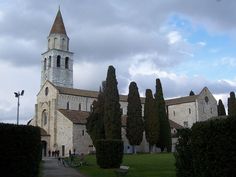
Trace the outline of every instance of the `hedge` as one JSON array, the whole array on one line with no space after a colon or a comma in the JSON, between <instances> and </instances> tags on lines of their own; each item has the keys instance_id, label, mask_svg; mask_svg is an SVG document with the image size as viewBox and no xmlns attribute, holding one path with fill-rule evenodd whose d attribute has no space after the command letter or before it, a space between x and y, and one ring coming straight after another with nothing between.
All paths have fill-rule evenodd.
<instances>
[{"instance_id":1,"label":"hedge","mask_svg":"<svg viewBox=\"0 0 236 177\"><path fill-rule=\"evenodd\" d=\"M178 144L176 145L176 149L177 153L174 153L174 154L176 161L175 166L176 164L176 177L192 177L193 173L193 169L191 149L190 140L191 130L186 128L187 129L179 129L177 133L178 139Z\"/></svg>"},{"instance_id":2,"label":"hedge","mask_svg":"<svg viewBox=\"0 0 236 177\"><path fill-rule=\"evenodd\" d=\"M4 174L4 177L12 176L27 177L37 177L39 173L39 167L41 160L41 146L40 129L37 127L23 125L19 125L7 124L0 123L0 170L1 174Z\"/></svg>"},{"instance_id":3,"label":"hedge","mask_svg":"<svg viewBox=\"0 0 236 177\"><path fill-rule=\"evenodd\" d=\"M236 172L236 117L231 117L224 119L217 119L211 120L204 122L199 122L194 124L190 131L187 143L181 145L181 140L184 135L183 132L180 132L179 142L177 145L176 160L177 176L184 176L183 170L186 173L192 174L193 177L231 177L235 176ZM184 167L184 163L178 164L180 162L190 163L188 169ZM190 151L182 151L187 148Z\"/></svg>"},{"instance_id":4,"label":"hedge","mask_svg":"<svg viewBox=\"0 0 236 177\"><path fill-rule=\"evenodd\" d=\"M104 139L96 141L96 154L97 164L102 168L118 168L122 162L123 154L123 141L121 140L111 139L107 139L105 140Z\"/></svg>"}]
</instances>

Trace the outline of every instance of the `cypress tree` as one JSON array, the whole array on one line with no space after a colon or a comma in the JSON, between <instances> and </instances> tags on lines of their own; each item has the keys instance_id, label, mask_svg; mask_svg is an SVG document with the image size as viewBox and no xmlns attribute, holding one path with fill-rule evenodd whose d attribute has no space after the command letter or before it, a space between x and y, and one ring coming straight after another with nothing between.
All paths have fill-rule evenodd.
<instances>
[{"instance_id":1,"label":"cypress tree","mask_svg":"<svg viewBox=\"0 0 236 177\"><path fill-rule=\"evenodd\" d=\"M109 66L107 74L106 82L105 95L104 115L105 133L106 140L107 139L121 139L121 113L119 99L119 95L117 85L118 84L116 78L115 72L115 68L113 66Z\"/></svg>"},{"instance_id":2,"label":"cypress tree","mask_svg":"<svg viewBox=\"0 0 236 177\"><path fill-rule=\"evenodd\" d=\"M226 115L226 113L224 105L221 99L220 98L217 106L218 114L218 116L222 116Z\"/></svg>"},{"instance_id":3,"label":"cypress tree","mask_svg":"<svg viewBox=\"0 0 236 177\"><path fill-rule=\"evenodd\" d=\"M192 96L196 94L191 90L189 94L189 96Z\"/></svg>"},{"instance_id":4,"label":"cypress tree","mask_svg":"<svg viewBox=\"0 0 236 177\"><path fill-rule=\"evenodd\" d=\"M133 147L133 151L136 152L135 147L135 145L140 145L142 141L143 137L143 131L144 127L143 126L142 113L142 109L140 97L138 90L138 88L135 82L131 82L129 86L128 103L127 110L126 137L128 138L130 145L134 146Z\"/></svg>"},{"instance_id":5,"label":"cypress tree","mask_svg":"<svg viewBox=\"0 0 236 177\"><path fill-rule=\"evenodd\" d=\"M95 100L92 105L93 108L91 113L87 119L86 127L87 131L91 138L93 142L93 144L96 148L96 140L100 139L104 139L105 138L104 121L103 119L104 115L104 85L102 90L100 87L100 89L97 101Z\"/></svg>"},{"instance_id":6,"label":"cypress tree","mask_svg":"<svg viewBox=\"0 0 236 177\"><path fill-rule=\"evenodd\" d=\"M235 93L234 92L230 92L230 97L228 99L228 114L229 116L233 116L236 115L236 102Z\"/></svg>"},{"instance_id":7,"label":"cypress tree","mask_svg":"<svg viewBox=\"0 0 236 177\"><path fill-rule=\"evenodd\" d=\"M115 73L115 69L113 66L109 66L108 70L107 75L104 93L104 115L103 119L104 125L105 137L104 139L100 139L96 141L96 154L97 164L102 168L118 168L122 162L123 154L123 142L121 139L121 113L119 100L119 96L117 86L117 82Z\"/></svg>"},{"instance_id":8,"label":"cypress tree","mask_svg":"<svg viewBox=\"0 0 236 177\"><path fill-rule=\"evenodd\" d=\"M154 145L157 144L159 137L160 132L159 131L159 125L160 127L158 116L157 118L157 113L155 108L156 106L155 101L153 97L152 91L149 89L146 90L146 95L144 107L144 126L146 139L149 144L149 151L151 152L153 148Z\"/></svg>"},{"instance_id":9,"label":"cypress tree","mask_svg":"<svg viewBox=\"0 0 236 177\"><path fill-rule=\"evenodd\" d=\"M167 148L167 152L171 152L172 141L171 140L171 131L168 118L167 115L166 109L165 102L163 95L162 87L160 79L156 79L156 92L155 97L157 114L159 118L160 122L160 138L158 144L157 142L157 147L161 148L161 151L164 151L165 148Z\"/></svg>"}]
</instances>

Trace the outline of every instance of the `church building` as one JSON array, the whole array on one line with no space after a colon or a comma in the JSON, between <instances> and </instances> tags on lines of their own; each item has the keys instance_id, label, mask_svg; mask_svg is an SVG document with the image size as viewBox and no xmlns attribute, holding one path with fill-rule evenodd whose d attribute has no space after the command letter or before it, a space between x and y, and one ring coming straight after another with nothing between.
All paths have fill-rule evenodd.
<instances>
[{"instance_id":1,"label":"church building","mask_svg":"<svg viewBox=\"0 0 236 177\"><path fill-rule=\"evenodd\" d=\"M41 136L44 154L46 156L48 151L52 151L59 150L61 156L67 156L69 151L77 153L88 153L95 150L91 140L86 130L85 124L91 110L93 101L97 99L98 91L84 90L73 88L73 52L70 51L69 46L69 38L66 31L61 13L59 9L47 39L47 43L48 47L47 51L42 54L41 65L41 86L38 94L37 95L37 102L35 105L35 116L29 121L28 125L39 126L41 129ZM207 87L206 87L197 95L196 95L166 100L166 106L172 133L176 133L176 129L186 127L191 127L194 122L200 121L204 121L212 117L217 116L217 102L216 100ZM125 135L127 108L127 95L120 95L120 103L122 110L122 136L124 143L124 152L129 153L131 148ZM136 148L138 152L147 152L149 149L144 135L142 144ZM145 98L141 98L142 106L142 110L143 112Z\"/></svg>"}]
</instances>

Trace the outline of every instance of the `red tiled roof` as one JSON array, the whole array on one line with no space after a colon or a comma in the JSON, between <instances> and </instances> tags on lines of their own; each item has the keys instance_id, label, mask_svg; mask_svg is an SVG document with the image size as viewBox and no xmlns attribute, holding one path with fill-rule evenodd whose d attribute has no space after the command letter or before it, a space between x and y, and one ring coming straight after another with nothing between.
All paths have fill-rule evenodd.
<instances>
[{"instance_id":1,"label":"red tiled roof","mask_svg":"<svg viewBox=\"0 0 236 177\"><path fill-rule=\"evenodd\" d=\"M51 34L56 33L60 34L64 34L67 35L66 32L66 31L63 20L60 10L60 8L58 11L52 27L50 33Z\"/></svg>"},{"instance_id":2,"label":"red tiled roof","mask_svg":"<svg viewBox=\"0 0 236 177\"><path fill-rule=\"evenodd\" d=\"M194 96L189 96L177 98L171 99L165 101L166 105L166 106L180 104L184 103L195 102L198 96L199 95L192 95Z\"/></svg>"},{"instance_id":3,"label":"red tiled roof","mask_svg":"<svg viewBox=\"0 0 236 177\"><path fill-rule=\"evenodd\" d=\"M59 109L58 111L61 113L67 118L75 124L86 124L88 116L89 116L90 112L82 111L75 110ZM126 116L122 116L122 126L125 126L126 122L126 117L128 116L124 115Z\"/></svg>"},{"instance_id":4,"label":"red tiled roof","mask_svg":"<svg viewBox=\"0 0 236 177\"><path fill-rule=\"evenodd\" d=\"M173 121L169 119L169 123L171 128L180 129L184 128L184 127Z\"/></svg>"},{"instance_id":5,"label":"red tiled roof","mask_svg":"<svg viewBox=\"0 0 236 177\"><path fill-rule=\"evenodd\" d=\"M71 88L63 87L55 86L59 92L60 94L64 94L78 96L82 96L86 97L97 98L99 93L98 91L94 91L86 90ZM120 99L120 101L128 102L127 101L128 96L126 95L119 95ZM144 98L142 98L141 98L141 102L142 100L143 99L144 102Z\"/></svg>"},{"instance_id":6,"label":"red tiled roof","mask_svg":"<svg viewBox=\"0 0 236 177\"><path fill-rule=\"evenodd\" d=\"M61 109L57 110L61 113L71 121L75 124L86 124L88 116L89 116L90 112L74 110ZM170 126L172 128L179 129L183 128L182 126L171 120L169 120ZM122 126L124 127L126 126L127 116L128 115L123 115L121 118Z\"/></svg>"},{"instance_id":7,"label":"red tiled roof","mask_svg":"<svg viewBox=\"0 0 236 177\"><path fill-rule=\"evenodd\" d=\"M62 109L57 110L61 113L75 124L86 124L87 120L88 117L90 113L85 111L72 110Z\"/></svg>"}]
</instances>

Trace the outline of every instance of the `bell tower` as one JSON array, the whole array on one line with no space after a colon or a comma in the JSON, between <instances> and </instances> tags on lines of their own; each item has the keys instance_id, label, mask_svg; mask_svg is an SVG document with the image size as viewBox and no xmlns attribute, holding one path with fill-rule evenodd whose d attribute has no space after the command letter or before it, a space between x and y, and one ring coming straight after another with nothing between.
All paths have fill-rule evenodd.
<instances>
[{"instance_id":1,"label":"bell tower","mask_svg":"<svg viewBox=\"0 0 236 177\"><path fill-rule=\"evenodd\" d=\"M59 9L49 34L48 39L48 50L42 54L41 67L41 87L48 80L57 86L73 88L73 53L69 51L69 38L67 35L60 9Z\"/></svg>"}]
</instances>

